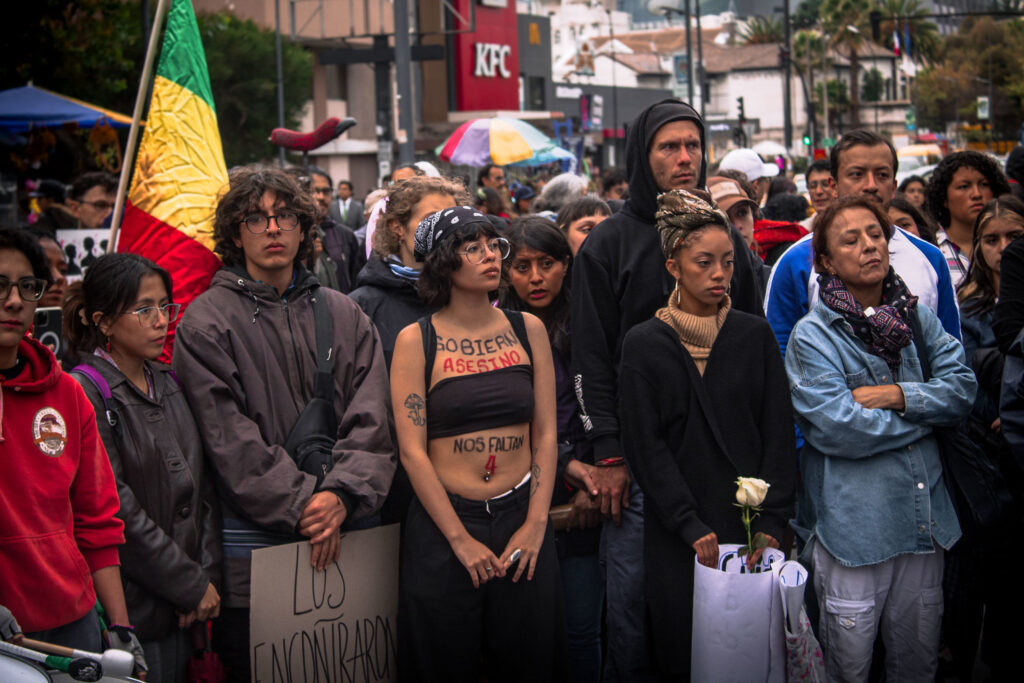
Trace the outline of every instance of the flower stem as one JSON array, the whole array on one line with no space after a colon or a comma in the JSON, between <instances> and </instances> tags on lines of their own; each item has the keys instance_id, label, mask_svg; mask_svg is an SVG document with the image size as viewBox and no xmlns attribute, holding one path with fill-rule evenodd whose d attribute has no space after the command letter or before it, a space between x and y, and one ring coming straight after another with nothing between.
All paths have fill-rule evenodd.
<instances>
[{"instance_id":1,"label":"flower stem","mask_svg":"<svg viewBox=\"0 0 1024 683\"><path fill-rule=\"evenodd\" d=\"M748 549L748 553L752 553L753 551L751 535L751 529L750 525L751 521L750 512L750 505L744 505L742 520L746 530L748 539L747 547Z\"/></svg>"}]
</instances>

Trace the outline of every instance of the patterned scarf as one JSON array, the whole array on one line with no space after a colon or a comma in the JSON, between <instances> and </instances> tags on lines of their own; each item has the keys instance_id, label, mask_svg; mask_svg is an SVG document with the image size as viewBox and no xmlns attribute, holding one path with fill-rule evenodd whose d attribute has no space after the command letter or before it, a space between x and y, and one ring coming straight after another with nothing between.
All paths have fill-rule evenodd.
<instances>
[{"instance_id":1,"label":"patterned scarf","mask_svg":"<svg viewBox=\"0 0 1024 683\"><path fill-rule=\"evenodd\" d=\"M656 213L655 224L660 236L663 253L666 258L671 258L689 234L709 224L729 225L727 215L718 208L711 199L711 195L701 190L674 189L658 196L658 208Z\"/></svg>"},{"instance_id":2,"label":"patterned scarf","mask_svg":"<svg viewBox=\"0 0 1024 683\"><path fill-rule=\"evenodd\" d=\"M909 322L919 298L912 295L891 266L883 282L881 306L865 310L849 291L837 275L820 274L818 278L820 298L825 305L842 316L851 326L855 334L867 347L869 352L885 360L895 381L901 358L901 349L913 343L913 334Z\"/></svg>"}]
</instances>

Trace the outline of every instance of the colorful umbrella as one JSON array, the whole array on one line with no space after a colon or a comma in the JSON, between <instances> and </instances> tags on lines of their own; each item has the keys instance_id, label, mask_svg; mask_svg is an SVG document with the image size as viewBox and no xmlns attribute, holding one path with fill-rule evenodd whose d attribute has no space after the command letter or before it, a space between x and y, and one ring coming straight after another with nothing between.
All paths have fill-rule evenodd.
<instances>
[{"instance_id":1,"label":"colorful umbrella","mask_svg":"<svg viewBox=\"0 0 1024 683\"><path fill-rule=\"evenodd\" d=\"M529 158L522 161L515 162L509 165L521 167L539 166L558 161L569 161L575 163L576 159L574 154L560 147L553 146L539 151Z\"/></svg>"},{"instance_id":2,"label":"colorful umbrella","mask_svg":"<svg viewBox=\"0 0 1024 683\"><path fill-rule=\"evenodd\" d=\"M473 119L461 125L435 152L442 160L453 164L480 167L488 163L505 165L526 160L557 147L548 137L531 125L519 119L503 117Z\"/></svg>"}]
</instances>

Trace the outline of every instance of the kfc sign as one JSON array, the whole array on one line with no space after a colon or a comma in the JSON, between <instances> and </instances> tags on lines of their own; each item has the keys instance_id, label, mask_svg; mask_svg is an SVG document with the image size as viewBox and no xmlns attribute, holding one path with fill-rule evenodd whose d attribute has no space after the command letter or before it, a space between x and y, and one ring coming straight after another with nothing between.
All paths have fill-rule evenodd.
<instances>
[{"instance_id":1,"label":"kfc sign","mask_svg":"<svg viewBox=\"0 0 1024 683\"><path fill-rule=\"evenodd\" d=\"M507 45L476 43L475 48L475 63L474 76L481 77L493 77L498 74L502 78L511 78L511 73L508 67L508 59L511 53L511 47Z\"/></svg>"},{"instance_id":2,"label":"kfc sign","mask_svg":"<svg viewBox=\"0 0 1024 683\"><path fill-rule=\"evenodd\" d=\"M483 3L478 0L449 0L452 10L462 16L475 16L475 26L473 32L460 32L453 35L454 87L455 108L459 111L516 110L520 109L519 86L518 23L514 2ZM471 5L480 2L474 9Z\"/></svg>"}]
</instances>

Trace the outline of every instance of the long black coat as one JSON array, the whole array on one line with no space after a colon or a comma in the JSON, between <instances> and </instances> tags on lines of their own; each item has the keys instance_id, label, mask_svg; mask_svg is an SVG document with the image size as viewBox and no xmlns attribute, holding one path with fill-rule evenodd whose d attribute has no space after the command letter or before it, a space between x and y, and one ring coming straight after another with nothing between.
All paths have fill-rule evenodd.
<instances>
[{"instance_id":1,"label":"long black coat","mask_svg":"<svg viewBox=\"0 0 1024 683\"><path fill-rule=\"evenodd\" d=\"M763 531L781 542L783 531L793 512L796 471L793 418L787 377L775 338L766 320L733 309L728 315L712 348L703 378L672 328L656 318L633 327L624 338L620 376L619 415L624 453L645 497L644 563L645 591L655 660L661 673L674 679L689 677L694 556L693 542L714 531L720 543L746 543L746 535L735 499L737 476L760 477L771 484L761 515L752 525L752 532ZM718 445L697 395L703 389L728 454Z\"/></svg>"}]
</instances>

